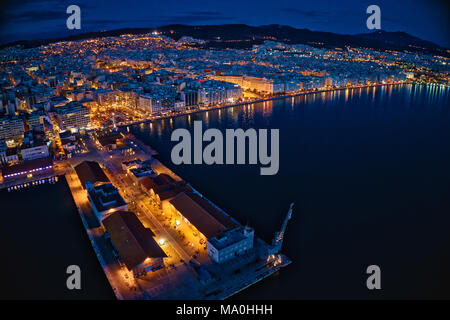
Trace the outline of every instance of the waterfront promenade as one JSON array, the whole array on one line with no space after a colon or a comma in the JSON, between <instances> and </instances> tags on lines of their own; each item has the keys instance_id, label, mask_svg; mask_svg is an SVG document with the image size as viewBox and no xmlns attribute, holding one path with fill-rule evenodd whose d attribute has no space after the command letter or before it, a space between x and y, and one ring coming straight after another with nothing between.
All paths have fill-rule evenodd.
<instances>
[{"instance_id":1,"label":"waterfront promenade","mask_svg":"<svg viewBox=\"0 0 450 320\"><path fill-rule=\"evenodd\" d=\"M289 98L300 96L307 95L322 93L327 92L348 90L373 87L388 86L403 84L412 84L415 82L401 81L402 82L397 82L382 84L374 84L356 85L344 87L330 88L315 90L311 90L279 95L260 98L252 99L236 103L228 104L223 104L187 110L180 112L171 114L156 116L152 116L148 118L140 120L123 123L117 123L116 126L122 127L139 124L147 121L151 121L167 119L190 115L198 113L207 112L213 110L230 108L258 103Z\"/></svg>"}]
</instances>

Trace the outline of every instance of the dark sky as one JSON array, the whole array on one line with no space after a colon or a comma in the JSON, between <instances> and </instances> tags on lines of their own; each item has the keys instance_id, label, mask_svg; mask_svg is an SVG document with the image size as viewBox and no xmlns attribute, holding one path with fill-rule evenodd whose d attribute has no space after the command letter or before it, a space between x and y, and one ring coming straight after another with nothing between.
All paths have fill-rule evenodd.
<instances>
[{"instance_id":1,"label":"dark sky","mask_svg":"<svg viewBox=\"0 0 450 320\"><path fill-rule=\"evenodd\" d=\"M81 32L108 30L130 27L154 27L175 23L192 25L242 23L253 25L279 24L314 30L351 34L369 32L365 25L368 16L365 12L368 5L377 4L381 9L381 28L388 31L403 31L446 47L450 47L449 32L449 7L445 1L431 0L320 0L305 1L299 0L206 0L128 0L124 1L112 0L13 0L1 3L0 43L20 40L59 37ZM81 31L73 31L66 29L66 7L75 3L81 7Z\"/></svg>"}]
</instances>

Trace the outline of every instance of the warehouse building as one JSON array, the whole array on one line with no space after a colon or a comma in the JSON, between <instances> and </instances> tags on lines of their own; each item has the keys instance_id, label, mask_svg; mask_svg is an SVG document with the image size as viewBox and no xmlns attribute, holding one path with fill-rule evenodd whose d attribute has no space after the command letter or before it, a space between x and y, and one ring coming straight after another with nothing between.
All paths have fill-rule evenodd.
<instances>
[{"instance_id":1,"label":"warehouse building","mask_svg":"<svg viewBox=\"0 0 450 320\"><path fill-rule=\"evenodd\" d=\"M74 168L77 174L83 188L86 189L87 181L94 185L101 183L109 183L110 181L98 163L94 161L83 161Z\"/></svg>"},{"instance_id":2,"label":"warehouse building","mask_svg":"<svg viewBox=\"0 0 450 320\"><path fill-rule=\"evenodd\" d=\"M170 205L167 211L180 217L186 223L198 231L207 243L207 252L213 262L220 263L226 262L237 256L245 254L249 250L253 248L254 232L253 228L241 226L225 213L199 194L194 192L182 192L169 201Z\"/></svg>"},{"instance_id":3,"label":"warehouse building","mask_svg":"<svg viewBox=\"0 0 450 320\"><path fill-rule=\"evenodd\" d=\"M167 256L155 240L155 235L151 230L143 226L140 221L133 212L125 211L117 211L104 219L102 223L105 228L107 233L110 237L111 241L121 260L132 273L136 277L143 275L147 272L151 271L155 271L164 267L164 260Z\"/></svg>"},{"instance_id":4,"label":"warehouse building","mask_svg":"<svg viewBox=\"0 0 450 320\"><path fill-rule=\"evenodd\" d=\"M141 189L154 201L158 204L160 208L164 208L166 205L168 200L170 200L181 192L185 191L189 192L193 190L187 185L185 181L176 181L170 176L166 174L160 174L156 176L149 176L142 178L139 182Z\"/></svg>"},{"instance_id":5,"label":"warehouse building","mask_svg":"<svg viewBox=\"0 0 450 320\"><path fill-rule=\"evenodd\" d=\"M19 164L5 167L1 169L3 178L6 180L10 180L27 177L27 178L31 178L34 176L51 173L53 172L53 163L52 159L47 157L48 158L42 158L23 162Z\"/></svg>"}]
</instances>

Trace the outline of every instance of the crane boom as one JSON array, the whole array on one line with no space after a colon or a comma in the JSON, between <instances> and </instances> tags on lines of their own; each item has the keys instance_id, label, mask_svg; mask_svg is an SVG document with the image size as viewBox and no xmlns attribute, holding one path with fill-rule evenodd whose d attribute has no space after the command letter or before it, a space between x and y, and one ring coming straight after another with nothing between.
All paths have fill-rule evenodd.
<instances>
[{"instance_id":1,"label":"crane boom","mask_svg":"<svg viewBox=\"0 0 450 320\"><path fill-rule=\"evenodd\" d=\"M274 238L272 242L272 246L278 251L281 250L283 240L288 221L291 219L293 207L294 203L291 203L290 206L289 210L285 218L282 226L279 232L276 233Z\"/></svg>"}]
</instances>

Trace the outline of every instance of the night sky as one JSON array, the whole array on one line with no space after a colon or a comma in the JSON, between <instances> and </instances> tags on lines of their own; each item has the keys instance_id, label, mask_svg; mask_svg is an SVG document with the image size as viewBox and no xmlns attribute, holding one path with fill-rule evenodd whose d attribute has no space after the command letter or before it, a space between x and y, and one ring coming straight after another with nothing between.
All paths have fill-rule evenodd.
<instances>
[{"instance_id":1,"label":"night sky","mask_svg":"<svg viewBox=\"0 0 450 320\"><path fill-rule=\"evenodd\" d=\"M381 28L387 31L404 31L420 38L434 42L442 46L450 47L449 32L449 7L444 1L432 0L358 0L317 0L311 1L293 0L226 0L222 1L210 0L128 0L124 1L106 0L9 0L1 3L0 43L22 40L49 38L64 36L92 31L109 30L131 27L155 27L174 23L195 25L243 23L253 25L279 24L314 30L350 34L370 32L366 27L366 20L368 16L365 12L368 5L377 4L381 9ZM66 7L72 4L80 5L81 11L81 30L67 30L66 25Z\"/></svg>"}]
</instances>

